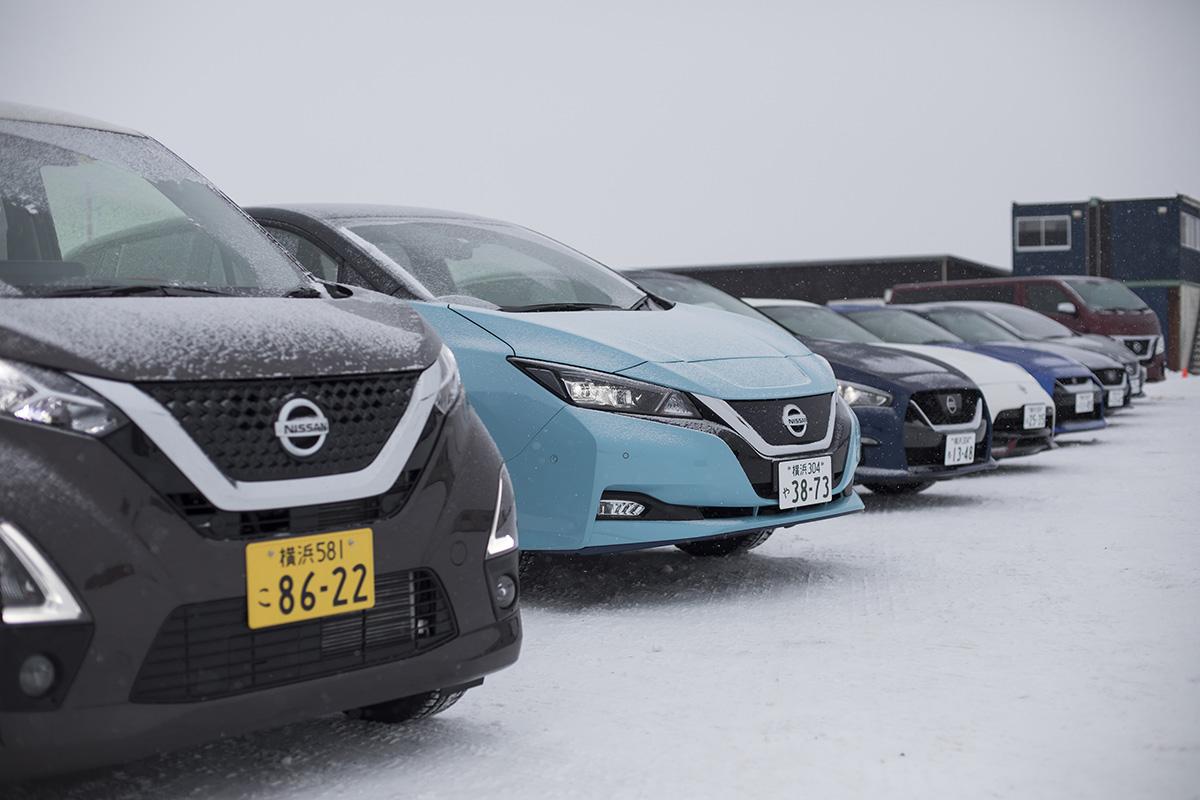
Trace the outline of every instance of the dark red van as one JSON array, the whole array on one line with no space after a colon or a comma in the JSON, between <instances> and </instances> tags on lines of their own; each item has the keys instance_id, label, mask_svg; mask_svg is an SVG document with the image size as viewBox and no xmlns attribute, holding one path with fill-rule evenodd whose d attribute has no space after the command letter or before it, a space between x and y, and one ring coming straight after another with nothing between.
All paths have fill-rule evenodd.
<instances>
[{"instance_id":1,"label":"dark red van","mask_svg":"<svg viewBox=\"0 0 1200 800\"><path fill-rule=\"evenodd\" d=\"M1136 294L1121 282L1107 278L1087 276L1023 276L1021 277L962 280L934 283L899 284L890 291L888 302L897 304L942 301L984 300L1012 303L1036 310L1081 333L1103 334L1122 341L1139 359L1147 371L1147 380L1160 382L1165 376L1165 343L1158 317Z\"/></svg>"}]
</instances>

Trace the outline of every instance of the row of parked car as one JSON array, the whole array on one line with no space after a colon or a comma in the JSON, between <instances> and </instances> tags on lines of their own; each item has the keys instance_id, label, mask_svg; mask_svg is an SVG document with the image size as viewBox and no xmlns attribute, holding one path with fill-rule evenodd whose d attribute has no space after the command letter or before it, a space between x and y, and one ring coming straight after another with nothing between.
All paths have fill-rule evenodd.
<instances>
[{"instance_id":1,"label":"row of parked car","mask_svg":"<svg viewBox=\"0 0 1200 800\"><path fill-rule=\"evenodd\" d=\"M1056 433L1093 428L1142 389L1137 366L1111 347L990 306L820 307L793 301L740 301L671 274L619 274L565 246L517 225L450 212L368 205L282 205L241 210L167 149L140 133L56 112L4 104L0 109L0 489L0 777L11 779L102 764L335 711L368 721L403 722L435 714L517 658L520 646L518 519L521 550L598 553L671 545L698 557L724 556L753 549L780 528L863 511L856 482L878 492L913 492L940 480L994 468L994 459L1046 449Z\"/></svg>"}]
</instances>

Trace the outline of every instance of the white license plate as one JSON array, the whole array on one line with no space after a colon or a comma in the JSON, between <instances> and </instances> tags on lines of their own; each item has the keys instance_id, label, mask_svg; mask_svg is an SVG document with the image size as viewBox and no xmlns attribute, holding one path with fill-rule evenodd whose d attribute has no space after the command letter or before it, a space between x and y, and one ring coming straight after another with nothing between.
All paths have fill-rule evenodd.
<instances>
[{"instance_id":1,"label":"white license plate","mask_svg":"<svg viewBox=\"0 0 1200 800\"><path fill-rule=\"evenodd\" d=\"M832 498L833 478L831 457L825 456L816 458L780 462L778 466L779 494L779 508L786 509L807 506L827 502Z\"/></svg>"},{"instance_id":2,"label":"white license plate","mask_svg":"<svg viewBox=\"0 0 1200 800\"><path fill-rule=\"evenodd\" d=\"M1075 395L1075 412L1078 414L1087 414L1092 412L1094 408L1094 397L1093 392L1089 391Z\"/></svg>"},{"instance_id":3,"label":"white license plate","mask_svg":"<svg viewBox=\"0 0 1200 800\"><path fill-rule=\"evenodd\" d=\"M1112 389L1107 391L1107 403L1109 407L1122 407L1124 400L1124 393L1123 389Z\"/></svg>"},{"instance_id":4,"label":"white license plate","mask_svg":"<svg viewBox=\"0 0 1200 800\"><path fill-rule=\"evenodd\" d=\"M975 456L975 433L950 434L946 435L944 461L944 466L953 466L973 463Z\"/></svg>"},{"instance_id":5,"label":"white license plate","mask_svg":"<svg viewBox=\"0 0 1200 800\"><path fill-rule=\"evenodd\" d=\"M1141 381L1140 377L1138 378L1131 378L1131 390L1132 394L1138 394L1141 390Z\"/></svg>"},{"instance_id":6,"label":"white license plate","mask_svg":"<svg viewBox=\"0 0 1200 800\"><path fill-rule=\"evenodd\" d=\"M1028 404L1023 407L1023 426L1025 430L1043 428L1046 424L1046 416L1047 410L1045 404Z\"/></svg>"}]
</instances>

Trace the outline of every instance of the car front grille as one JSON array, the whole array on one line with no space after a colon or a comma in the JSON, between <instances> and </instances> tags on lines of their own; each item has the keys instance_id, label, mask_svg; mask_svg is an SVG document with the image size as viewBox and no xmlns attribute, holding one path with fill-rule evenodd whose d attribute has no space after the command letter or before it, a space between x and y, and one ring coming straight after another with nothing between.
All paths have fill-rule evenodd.
<instances>
[{"instance_id":1,"label":"car front grille","mask_svg":"<svg viewBox=\"0 0 1200 800\"><path fill-rule=\"evenodd\" d=\"M1158 336L1151 336L1149 337L1118 337L1121 342L1131 351L1141 359L1147 359L1153 356L1158 340Z\"/></svg>"},{"instance_id":2,"label":"car front grille","mask_svg":"<svg viewBox=\"0 0 1200 800\"><path fill-rule=\"evenodd\" d=\"M998 413L992 426L995 435L1041 438L1050 433L1055 415L1047 413L1047 421L1045 427L1034 429L1024 429L1024 409L1009 409Z\"/></svg>"},{"instance_id":3,"label":"car front grille","mask_svg":"<svg viewBox=\"0 0 1200 800\"><path fill-rule=\"evenodd\" d=\"M437 576L427 569L380 574L376 579L376 604L371 610L256 630L246 627L246 599L241 597L183 606L174 610L161 628L141 668L131 693L132 703L180 703L216 699L289 684L411 657L455 638L457 631L452 609Z\"/></svg>"},{"instance_id":4,"label":"car front grille","mask_svg":"<svg viewBox=\"0 0 1200 800\"><path fill-rule=\"evenodd\" d=\"M1125 372L1122 368L1106 368L1102 369L1093 370L1093 373L1102 384L1106 386L1118 386L1123 384Z\"/></svg>"},{"instance_id":5,"label":"car front grille","mask_svg":"<svg viewBox=\"0 0 1200 800\"><path fill-rule=\"evenodd\" d=\"M831 392L819 395L787 399L772 400L728 401L728 405L768 444L778 446L809 444L823 440L832 422L831 405ZM783 423L783 412L790 404L799 407L807 419L807 426L802 436L797 437Z\"/></svg>"},{"instance_id":6,"label":"car front grille","mask_svg":"<svg viewBox=\"0 0 1200 800\"><path fill-rule=\"evenodd\" d=\"M918 407L930 423L937 425L969 423L973 421L981 396L978 390L969 389L922 391L912 394L911 403Z\"/></svg>"},{"instance_id":7,"label":"car front grille","mask_svg":"<svg viewBox=\"0 0 1200 800\"><path fill-rule=\"evenodd\" d=\"M242 481L263 481L310 477L353 472L366 467L375 459L407 408L420 372L406 372L353 376L237 381L145 383L138 387L167 409L209 458L229 478ZM286 451L275 434L275 424L282 406L293 398L304 398L316 404L329 421L329 432L323 446L311 456L300 458Z\"/></svg>"}]
</instances>

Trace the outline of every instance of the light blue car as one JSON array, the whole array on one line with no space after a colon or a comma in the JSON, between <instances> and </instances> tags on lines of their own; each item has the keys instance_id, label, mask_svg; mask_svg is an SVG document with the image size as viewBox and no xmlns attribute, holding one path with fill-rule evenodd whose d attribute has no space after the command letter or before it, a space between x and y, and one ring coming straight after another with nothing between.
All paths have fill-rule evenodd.
<instances>
[{"instance_id":1,"label":"light blue car","mask_svg":"<svg viewBox=\"0 0 1200 800\"><path fill-rule=\"evenodd\" d=\"M675 304L649 296L617 273L560 244L519 226L455 213L394 207L309 205L248 209L310 271L325 279L407 297L456 354L469 399L500 448L515 486L522 548L526 550L605 552L673 544L695 555L726 555L758 546L777 528L857 512L864 508L852 487L859 454L859 426L840 396L829 364L782 329L717 310Z\"/></svg>"}]
</instances>

